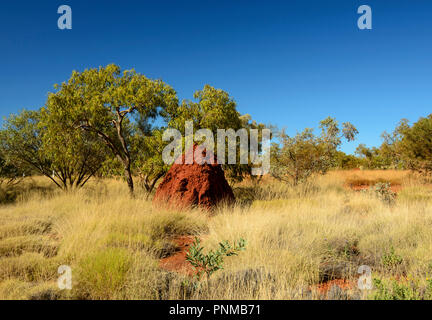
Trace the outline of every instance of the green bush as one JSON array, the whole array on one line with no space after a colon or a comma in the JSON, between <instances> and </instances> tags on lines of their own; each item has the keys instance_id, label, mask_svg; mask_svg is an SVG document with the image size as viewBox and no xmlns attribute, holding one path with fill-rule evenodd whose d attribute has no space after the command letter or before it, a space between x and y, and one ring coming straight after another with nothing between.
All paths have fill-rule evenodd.
<instances>
[{"instance_id":1,"label":"green bush","mask_svg":"<svg viewBox=\"0 0 432 320\"><path fill-rule=\"evenodd\" d=\"M396 193L391 190L391 184L388 182L379 182L374 185L374 186L369 188L368 190L365 190L362 192L371 193L379 199L385 203L389 205L393 205L395 203L396 197Z\"/></svg>"},{"instance_id":2,"label":"green bush","mask_svg":"<svg viewBox=\"0 0 432 320\"><path fill-rule=\"evenodd\" d=\"M0 204L2 204L11 203L15 201L18 195L18 192L16 188L15 187L3 186L0 185Z\"/></svg>"},{"instance_id":3,"label":"green bush","mask_svg":"<svg viewBox=\"0 0 432 320\"><path fill-rule=\"evenodd\" d=\"M187 254L186 259L194 268L196 272L196 279L200 281L204 274L209 278L213 273L219 270L223 269L224 257L229 256L238 255L239 251L245 250L246 245L246 241L244 239L240 239L236 244L235 242L232 246L226 241L220 242L218 250L214 251L212 250L205 254L202 253L203 249L198 238L196 238L194 243L189 250Z\"/></svg>"},{"instance_id":4,"label":"green bush","mask_svg":"<svg viewBox=\"0 0 432 320\"><path fill-rule=\"evenodd\" d=\"M379 279L373 279L374 286L375 290L371 297L375 300L417 300L425 298L420 294L421 291L415 283L411 282L404 283L393 280L387 281Z\"/></svg>"},{"instance_id":5,"label":"green bush","mask_svg":"<svg viewBox=\"0 0 432 320\"><path fill-rule=\"evenodd\" d=\"M389 251L383 255L381 261L382 265L388 268L394 268L400 265L404 262L403 257L395 253L395 251L393 247L391 247Z\"/></svg>"}]
</instances>

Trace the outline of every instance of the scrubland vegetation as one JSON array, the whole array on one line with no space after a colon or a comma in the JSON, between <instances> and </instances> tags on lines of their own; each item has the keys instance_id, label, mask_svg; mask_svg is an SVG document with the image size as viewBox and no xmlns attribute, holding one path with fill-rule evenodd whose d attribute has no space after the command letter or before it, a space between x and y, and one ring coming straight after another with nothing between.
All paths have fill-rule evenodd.
<instances>
[{"instance_id":1,"label":"scrubland vegetation","mask_svg":"<svg viewBox=\"0 0 432 320\"><path fill-rule=\"evenodd\" d=\"M258 123L248 115L239 113L234 99L225 91L206 85L194 94L194 100L179 100L174 89L162 81L149 79L134 70L124 70L114 65L72 73L70 79L55 87L43 107L32 111L24 110L6 118L0 131L0 299L432 299L432 189L429 182L432 169L432 114L410 125L403 119L392 134L384 133L382 146L370 148L360 144L355 155L348 155L339 150L343 140L353 141L358 132L353 124L328 117L319 123L319 134L309 127L293 136L271 126ZM220 206L210 213L196 208L177 210L155 206L152 202L155 189L171 166L162 160L162 151L168 143L162 136L165 129L174 128L184 133L186 121L192 121L195 129L208 129L215 135L218 129L246 130L250 137L252 130L272 129L272 146L266 152L260 140L258 153L270 156L271 171L265 176L253 176L254 163L223 165L224 174L233 187L236 198L235 206ZM185 236L199 238L211 271L196 280L185 270L169 271L161 265L161 259L171 257L179 248L175 240ZM58 269L62 264L72 267L72 290L58 290ZM359 266L367 266L372 270L373 290L360 290L357 284ZM238 243L239 256L220 246L221 243ZM237 139L233 144L237 152L243 147ZM197 266L204 265L197 256L194 262Z\"/></svg>"},{"instance_id":2,"label":"scrubland vegetation","mask_svg":"<svg viewBox=\"0 0 432 320\"><path fill-rule=\"evenodd\" d=\"M112 179L92 179L83 189L67 192L53 189L44 178L27 178L21 183L26 192L21 193L14 203L0 206L0 299L374 299L432 299L432 188L416 175L407 171L331 171L323 176L315 176L307 183L292 187L268 177L259 184L247 181L235 185L237 203L234 208L219 207L214 213L197 210L177 212L154 207L143 192L130 199L126 183ZM240 238L246 239L247 247L240 255L226 258L224 268L193 286L190 277L181 272L169 272L160 268L158 260L172 254L176 249L173 239L181 234L200 237L202 246L208 249L216 248L221 240L236 241ZM347 185L360 178L370 185L383 181L401 185L401 190L392 204L384 201L373 191L353 191ZM57 286L57 268L61 265L72 266L73 290L59 290ZM358 270L359 265L371 266L374 289L362 291L357 288ZM344 290L334 286L324 292L321 285L345 278L347 286Z\"/></svg>"}]
</instances>

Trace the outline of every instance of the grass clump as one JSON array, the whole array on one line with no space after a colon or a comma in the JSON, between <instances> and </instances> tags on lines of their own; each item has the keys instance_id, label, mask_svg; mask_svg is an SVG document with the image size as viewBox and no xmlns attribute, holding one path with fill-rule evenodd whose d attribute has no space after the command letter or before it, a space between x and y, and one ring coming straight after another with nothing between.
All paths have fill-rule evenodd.
<instances>
[{"instance_id":1,"label":"grass clump","mask_svg":"<svg viewBox=\"0 0 432 320\"><path fill-rule=\"evenodd\" d=\"M56 300L63 299L63 293L59 291L55 282L29 282L23 281L16 279L8 279L0 283L0 297L4 300Z\"/></svg>"},{"instance_id":2,"label":"grass clump","mask_svg":"<svg viewBox=\"0 0 432 320\"><path fill-rule=\"evenodd\" d=\"M31 252L42 253L46 257L51 257L57 254L58 247L57 243L53 241L49 238L44 236L34 235L27 235L25 236L18 236L0 240L0 257L18 256L26 252Z\"/></svg>"},{"instance_id":3,"label":"grass clump","mask_svg":"<svg viewBox=\"0 0 432 320\"><path fill-rule=\"evenodd\" d=\"M15 257L11 257L0 259L0 281L6 279L15 278L23 281L34 282L47 281L55 279L57 276L57 269L60 262L55 258L46 258L40 253L31 252Z\"/></svg>"},{"instance_id":4,"label":"grass clump","mask_svg":"<svg viewBox=\"0 0 432 320\"><path fill-rule=\"evenodd\" d=\"M76 283L74 285L74 295L80 299L93 299L97 300L108 299L117 299L121 297L121 294L124 290L128 272L132 264L132 259L128 250L121 248L108 248L102 251L98 251L89 254L78 263Z\"/></svg>"}]
</instances>

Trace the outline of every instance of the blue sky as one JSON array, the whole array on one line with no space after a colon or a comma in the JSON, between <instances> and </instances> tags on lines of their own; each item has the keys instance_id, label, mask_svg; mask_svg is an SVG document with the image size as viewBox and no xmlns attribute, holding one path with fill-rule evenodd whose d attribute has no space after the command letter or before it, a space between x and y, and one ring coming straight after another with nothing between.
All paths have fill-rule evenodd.
<instances>
[{"instance_id":1,"label":"blue sky","mask_svg":"<svg viewBox=\"0 0 432 320\"><path fill-rule=\"evenodd\" d=\"M289 1L219 0L133 1L89 0L44 1L1 1L0 6L0 93L0 116L4 117L23 108L35 109L43 105L54 84L67 80L72 71L114 63L126 69L133 68L151 78L160 78L174 87L181 98L192 98L193 92L208 84L227 91L236 99L240 113L249 113L256 121L288 128L287 132L292 134L306 127L315 127L320 120L330 115L342 122L350 121L361 131L354 143L344 144L342 150L351 153L360 142L372 146L381 144L380 134L385 130L391 131L402 117L413 121L432 112L432 2L427 0L357 1L346 0L314 1L309 0ZM73 30L59 30L57 26L57 8L63 4L71 5L73 13ZM371 5L373 15L373 30L359 30L357 26L357 8L363 4Z\"/></svg>"}]
</instances>

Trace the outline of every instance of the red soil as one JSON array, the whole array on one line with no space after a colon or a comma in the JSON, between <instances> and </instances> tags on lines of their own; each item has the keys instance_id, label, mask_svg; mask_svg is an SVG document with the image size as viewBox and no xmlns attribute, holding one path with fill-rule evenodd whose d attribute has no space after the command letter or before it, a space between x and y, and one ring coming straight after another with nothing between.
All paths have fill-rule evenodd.
<instances>
[{"instance_id":1,"label":"red soil","mask_svg":"<svg viewBox=\"0 0 432 320\"><path fill-rule=\"evenodd\" d=\"M225 178L223 169L217 162L214 155L201 146L194 145L186 154L179 157L172 166L159 186L154 197L154 203L164 203L177 208L181 207L186 208L192 206L199 206L208 209L212 209L221 201L234 202L234 195L231 188ZM181 161L182 164L176 164Z\"/></svg>"},{"instance_id":2,"label":"red soil","mask_svg":"<svg viewBox=\"0 0 432 320\"><path fill-rule=\"evenodd\" d=\"M327 295L327 293L330 289L331 287L335 285L340 287L341 289L345 290L349 290L355 287L355 283L346 279L335 279L322 283L318 284L315 288L319 293L323 295Z\"/></svg>"},{"instance_id":3,"label":"red soil","mask_svg":"<svg viewBox=\"0 0 432 320\"><path fill-rule=\"evenodd\" d=\"M186 274L187 275L191 275L195 272L192 267L186 260L186 255L194 241L194 237L190 236L180 236L174 240L175 244L177 245L178 249L175 254L166 258L160 260L159 266L163 269L169 271L173 271Z\"/></svg>"}]
</instances>

